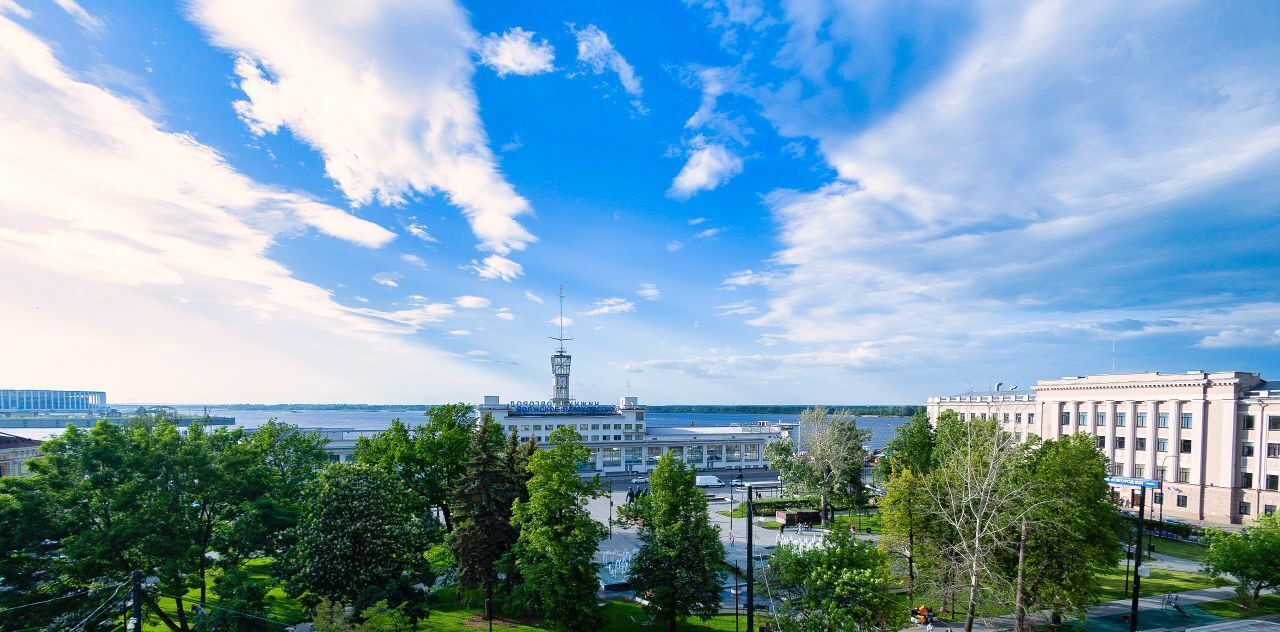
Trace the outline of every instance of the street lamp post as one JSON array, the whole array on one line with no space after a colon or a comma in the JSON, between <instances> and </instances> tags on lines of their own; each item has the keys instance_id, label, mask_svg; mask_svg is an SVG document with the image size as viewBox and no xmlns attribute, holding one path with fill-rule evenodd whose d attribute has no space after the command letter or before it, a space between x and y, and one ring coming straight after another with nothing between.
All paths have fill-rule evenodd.
<instances>
[{"instance_id":1,"label":"street lamp post","mask_svg":"<svg viewBox=\"0 0 1280 632\"><path fill-rule=\"evenodd\" d=\"M613 497L613 486L612 479L609 479L609 508L608 531L608 537L611 538L612 532L612 518L614 502Z\"/></svg>"},{"instance_id":2,"label":"street lamp post","mask_svg":"<svg viewBox=\"0 0 1280 632\"><path fill-rule=\"evenodd\" d=\"M1164 482L1168 473L1164 468L1166 460L1172 456L1172 454L1167 454L1160 460L1160 469L1159 496L1160 503L1159 520L1159 532L1163 534L1163 512L1166 501L1164 489ZM1154 551L1155 540L1154 535L1151 539L1150 545Z\"/></svg>"}]
</instances>

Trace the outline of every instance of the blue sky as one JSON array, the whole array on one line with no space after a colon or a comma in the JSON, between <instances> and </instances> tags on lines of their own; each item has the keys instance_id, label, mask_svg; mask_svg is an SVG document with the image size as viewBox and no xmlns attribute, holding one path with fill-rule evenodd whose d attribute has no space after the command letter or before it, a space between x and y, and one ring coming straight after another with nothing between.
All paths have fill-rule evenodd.
<instances>
[{"instance_id":1,"label":"blue sky","mask_svg":"<svg viewBox=\"0 0 1280 632\"><path fill-rule=\"evenodd\" d=\"M518 3L387 0L364 2L198 0L176 4L0 0L0 264L7 287L0 309L9 337L0 382L11 387L103 388L114 401L239 402L405 402L547 398L557 288L563 283L577 398L609 401L628 390L649 403L902 403L987 385L1110 371L1250 370L1276 377L1280 344L1280 6L1267 2L1151 4L787 2Z\"/></svg>"}]
</instances>

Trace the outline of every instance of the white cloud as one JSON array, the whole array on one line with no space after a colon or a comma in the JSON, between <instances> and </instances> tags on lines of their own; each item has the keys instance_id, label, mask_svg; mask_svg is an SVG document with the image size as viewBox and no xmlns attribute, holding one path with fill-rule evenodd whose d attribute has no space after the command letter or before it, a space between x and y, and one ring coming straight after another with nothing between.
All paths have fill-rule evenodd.
<instances>
[{"instance_id":1,"label":"white cloud","mask_svg":"<svg viewBox=\"0 0 1280 632\"><path fill-rule=\"evenodd\" d=\"M1264 176L1280 167L1280 103L1273 98L1280 68L1262 59L1280 52L1280 42L1242 34L1222 15L1212 18L1186 5L1150 5L1137 14L1106 4L1080 10L1049 2L984 7L971 40L958 46L954 59L902 104L865 126L845 126L839 99L828 100L802 124L796 115L814 104L780 93L765 109L784 133L810 133L837 178L812 192L776 191L767 197L784 247L771 258L779 273L765 284L774 294L757 325L778 328L786 342L840 346L893 339L902 347L889 355L933 351L942 362L1001 361L994 353L1006 353L1025 364L1027 340L1049 345L1054 336L1107 336L1111 334L1072 326L1082 320L1189 320L1198 309L1232 303L1221 299L1185 300L1193 291L1227 292L1234 264L1247 265L1249 245L1231 240L1206 214L1222 219L1221 226L1254 224L1255 210L1275 189ZM800 77L814 77L796 96L830 90L828 67L845 68L828 56L851 42L838 34L835 42L811 38L813 56L793 51ZM1266 340L1274 325L1248 333L1228 327L1205 333L1200 346L1221 346L1244 337ZM1215 260L1214 265L1189 273L1180 270L1192 251ZM1058 362L1087 362L1083 345L1050 354ZM818 19L817 31L854 20L838 17ZM1190 243L1177 227L1192 226L1206 241ZM1141 335L1169 334L1174 328L1141 328ZM1188 30L1188 22L1218 20ZM859 24L859 33L885 25Z\"/></svg>"},{"instance_id":2,"label":"white cloud","mask_svg":"<svg viewBox=\"0 0 1280 632\"><path fill-rule=\"evenodd\" d=\"M574 322L572 318L568 317L555 317L547 321L553 325L558 326L562 325L566 327L571 326Z\"/></svg>"},{"instance_id":3,"label":"white cloud","mask_svg":"<svg viewBox=\"0 0 1280 632\"><path fill-rule=\"evenodd\" d=\"M711 239L716 237L724 232L724 228L717 227L706 229L694 235L695 238L700 239Z\"/></svg>"},{"instance_id":4,"label":"white cloud","mask_svg":"<svg viewBox=\"0 0 1280 632\"><path fill-rule=\"evenodd\" d=\"M704 217L700 217L696 218L688 219L687 224L690 226L696 226L706 222L708 220Z\"/></svg>"},{"instance_id":5,"label":"white cloud","mask_svg":"<svg viewBox=\"0 0 1280 632\"><path fill-rule=\"evenodd\" d=\"M413 236L425 242L434 243L438 241L435 237L430 234L426 226L415 222L410 222L405 227L406 231Z\"/></svg>"},{"instance_id":6,"label":"white cloud","mask_svg":"<svg viewBox=\"0 0 1280 632\"><path fill-rule=\"evenodd\" d=\"M427 263L420 257L413 254L406 253L401 255L402 260L412 265L421 269L427 269Z\"/></svg>"},{"instance_id":7,"label":"white cloud","mask_svg":"<svg viewBox=\"0 0 1280 632\"><path fill-rule=\"evenodd\" d=\"M818 368L855 369L870 366L883 359L882 353L873 345L860 345L846 350L808 351L780 354L748 354L716 356L696 356L672 360L656 359L623 363L619 367L628 372L639 373L649 369L675 371L694 377L709 379L732 379L737 377L735 370L745 370L756 373L776 371L781 368L813 369Z\"/></svg>"},{"instance_id":8,"label":"white cloud","mask_svg":"<svg viewBox=\"0 0 1280 632\"><path fill-rule=\"evenodd\" d=\"M648 300L657 300L661 298L662 293L656 285L652 283L642 283L637 293L640 296Z\"/></svg>"},{"instance_id":9,"label":"white cloud","mask_svg":"<svg viewBox=\"0 0 1280 632\"><path fill-rule=\"evenodd\" d=\"M89 13L80 5L74 0L56 0L57 5L68 13L81 27L90 32L100 32L103 28L103 23L97 18Z\"/></svg>"},{"instance_id":10,"label":"white cloud","mask_svg":"<svg viewBox=\"0 0 1280 632\"><path fill-rule=\"evenodd\" d=\"M722 282L722 286L731 290L736 288L757 285L765 285L781 276L776 273L768 272L756 272L750 269L745 269L731 274Z\"/></svg>"},{"instance_id":11,"label":"white cloud","mask_svg":"<svg viewBox=\"0 0 1280 632\"><path fill-rule=\"evenodd\" d=\"M375 282L386 287L395 288L399 286L398 281L401 275L393 272L381 272L373 275L371 279Z\"/></svg>"},{"instance_id":12,"label":"white cloud","mask_svg":"<svg viewBox=\"0 0 1280 632\"><path fill-rule=\"evenodd\" d=\"M488 279L500 279L506 281L510 281L522 275L523 271L522 265L505 257L497 255L491 255L480 261L472 260L471 265L464 267L477 273L480 277Z\"/></svg>"},{"instance_id":13,"label":"white cloud","mask_svg":"<svg viewBox=\"0 0 1280 632\"><path fill-rule=\"evenodd\" d=\"M468 351L465 355L475 357L486 357L490 355L489 351L479 350Z\"/></svg>"},{"instance_id":14,"label":"white cloud","mask_svg":"<svg viewBox=\"0 0 1280 632\"><path fill-rule=\"evenodd\" d=\"M713 190L742 171L743 160L722 144L699 142L695 143L696 148L692 153L684 166L674 179L668 192L669 196L678 199L688 199L700 191Z\"/></svg>"},{"instance_id":15,"label":"white cloud","mask_svg":"<svg viewBox=\"0 0 1280 632\"><path fill-rule=\"evenodd\" d=\"M673 240L666 245L666 250L669 252L676 252L680 250L684 247L684 242L677 240Z\"/></svg>"},{"instance_id":16,"label":"white cloud","mask_svg":"<svg viewBox=\"0 0 1280 632\"><path fill-rule=\"evenodd\" d=\"M451 336L457 337L466 336L470 336L471 332L468 330L460 329L456 329L445 332L446 335Z\"/></svg>"},{"instance_id":17,"label":"white cloud","mask_svg":"<svg viewBox=\"0 0 1280 632\"><path fill-rule=\"evenodd\" d=\"M616 49L606 34L595 25L591 25L579 30L570 25L570 29L577 39L577 60L588 70L597 76L609 72L616 74L621 85L626 93L632 98L631 103L636 112L642 114L648 112L641 101L643 93L640 79L635 73L634 69Z\"/></svg>"},{"instance_id":18,"label":"white cloud","mask_svg":"<svg viewBox=\"0 0 1280 632\"><path fill-rule=\"evenodd\" d=\"M246 99L236 103L236 110L255 134L275 133L283 126L322 154L328 174L354 203L404 204L415 192L443 194L465 214L481 248L494 254L474 269L484 277L509 280L520 274L520 267L504 257L536 240L517 220L532 209L504 178L488 145L471 79L474 69L470 53L476 39L463 9L450 0L386 0L348 4L321 4L297 1L261 4L245 0L197 0L192 7L193 19L209 33L214 43L239 55L235 70Z\"/></svg>"},{"instance_id":19,"label":"white cloud","mask_svg":"<svg viewBox=\"0 0 1280 632\"><path fill-rule=\"evenodd\" d=\"M524 297L533 302L541 304L545 302L541 297L534 293L527 290L523 292Z\"/></svg>"},{"instance_id":20,"label":"white cloud","mask_svg":"<svg viewBox=\"0 0 1280 632\"><path fill-rule=\"evenodd\" d=\"M455 298L455 304L465 309L479 309L488 307L491 303L489 299L477 296L469 295L464 295Z\"/></svg>"},{"instance_id":21,"label":"white cloud","mask_svg":"<svg viewBox=\"0 0 1280 632\"><path fill-rule=\"evenodd\" d=\"M347 256L351 249L385 244L394 234L303 194L260 184L234 169L218 153L188 134L166 130L134 103L72 74L57 61L50 46L4 15L0 15L0 188L0 264L7 288L22 300L0 301L0 322L25 334L6 343L10 369L0 368L0 382L29 382L53 385L89 384L110 391L115 401L388 401L421 395L424 357L442 375L433 377L433 400L479 380L496 379L417 342L413 334L448 310L429 306L398 313L338 304L329 290L296 278L290 269L269 256L276 245L314 229L350 242L325 244L335 256ZM66 357L116 357L109 374L92 363L66 363ZM109 310L84 310L85 299L112 306Z\"/></svg>"},{"instance_id":22,"label":"white cloud","mask_svg":"<svg viewBox=\"0 0 1280 632\"><path fill-rule=\"evenodd\" d=\"M515 27L502 34L493 33L480 39L478 50L481 63L491 68L501 77L510 74L529 76L554 71L554 49L544 38L537 42L533 41L534 32L525 31L519 27Z\"/></svg>"},{"instance_id":23,"label":"white cloud","mask_svg":"<svg viewBox=\"0 0 1280 632\"><path fill-rule=\"evenodd\" d=\"M510 321L515 320L515 316L508 307L502 307L497 310L495 315L500 319Z\"/></svg>"},{"instance_id":24,"label":"white cloud","mask_svg":"<svg viewBox=\"0 0 1280 632\"><path fill-rule=\"evenodd\" d=\"M593 308L583 313L586 316L593 316L611 314L615 314L635 311L635 304L628 300L620 297L610 297L596 301Z\"/></svg>"},{"instance_id":25,"label":"white cloud","mask_svg":"<svg viewBox=\"0 0 1280 632\"><path fill-rule=\"evenodd\" d=\"M356 296L352 297L358 302L367 304L370 300L365 297L361 296Z\"/></svg>"},{"instance_id":26,"label":"white cloud","mask_svg":"<svg viewBox=\"0 0 1280 632\"><path fill-rule=\"evenodd\" d=\"M753 315L759 313L759 309L753 305L753 301L749 300L735 303L717 306L716 308L721 316L738 315Z\"/></svg>"}]
</instances>

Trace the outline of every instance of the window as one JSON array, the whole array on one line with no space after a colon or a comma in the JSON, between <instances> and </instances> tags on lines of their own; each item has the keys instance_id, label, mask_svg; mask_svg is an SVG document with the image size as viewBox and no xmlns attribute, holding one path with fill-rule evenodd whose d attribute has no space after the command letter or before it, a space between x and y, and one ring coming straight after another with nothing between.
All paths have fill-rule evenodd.
<instances>
[{"instance_id":1,"label":"window","mask_svg":"<svg viewBox=\"0 0 1280 632\"><path fill-rule=\"evenodd\" d=\"M1252 442L1244 442L1242 448L1242 457L1252 457L1254 454L1254 447Z\"/></svg>"},{"instance_id":2,"label":"window","mask_svg":"<svg viewBox=\"0 0 1280 632\"><path fill-rule=\"evenodd\" d=\"M1156 472L1156 476L1157 480L1162 481L1166 480L1167 466L1158 466Z\"/></svg>"},{"instance_id":3,"label":"window","mask_svg":"<svg viewBox=\"0 0 1280 632\"><path fill-rule=\"evenodd\" d=\"M1180 494L1176 496L1175 501L1177 507L1186 508L1188 505L1188 499L1186 495Z\"/></svg>"},{"instance_id":4,"label":"window","mask_svg":"<svg viewBox=\"0 0 1280 632\"><path fill-rule=\"evenodd\" d=\"M635 415L635 420L638 421L643 421L644 419L644 411L637 411ZM640 425L637 425L637 429L639 429Z\"/></svg>"},{"instance_id":5,"label":"window","mask_svg":"<svg viewBox=\"0 0 1280 632\"><path fill-rule=\"evenodd\" d=\"M1018 424L1022 423L1022 413L1015 413L1015 423Z\"/></svg>"},{"instance_id":6,"label":"window","mask_svg":"<svg viewBox=\"0 0 1280 632\"><path fill-rule=\"evenodd\" d=\"M1239 504L1238 510L1239 509L1238 513L1242 515L1251 515L1251 503L1242 501Z\"/></svg>"},{"instance_id":7,"label":"window","mask_svg":"<svg viewBox=\"0 0 1280 632\"><path fill-rule=\"evenodd\" d=\"M964 421L966 420L966 414L964 413L959 413L959 420L963 422Z\"/></svg>"},{"instance_id":8,"label":"window","mask_svg":"<svg viewBox=\"0 0 1280 632\"><path fill-rule=\"evenodd\" d=\"M1180 425L1182 429L1192 429L1192 413L1182 413L1180 420Z\"/></svg>"},{"instance_id":9,"label":"window","mask_svg":"<svg viewBox=\"0 0 1280 632\"><path fill-rule=\"evenodd\" d=\"M1163 505L1163 492L1153 492L1153 504Z\"/></svg>"},{"instance_id":10,"label":"window","mask_svg":"<svg viewBox=\"0 0 1280 632\"><path fill-rule=\"evenodd\" d=\"M1267 443L1267 458L1280 458L1280 443Z\"/></svg>"},{"instance_id":11,"label":"window","mask_svg":"<svg viewBox=\"0 0 1280 632\"><path fill-rule=\"evenodd\" d=\"M726 447L726 461L731 462L741 462L742 458L741 444L731 444Z\"/></svg>"},{"instance_id":12,"label":"window","mask_svg":"<svg viewBox=\"0 0 1280 632\"><path fill-rule=\"evenodd\" d=\"M1280 430L1280 416L1268 416L1268 430Z\"/></svg>"},{"instance_id":13,"label":"window","mask_svg":"<svg viewBox=\"0 0 1280 632\"><path fill-rule=\"evenodd\" d=\"M1180 442L1180 453L1185 454L1190 454L1192 451L1192 439L1181 439Z\"/></svg>"},{"instance_id":14,"label":"window","mask_svg":"<svg viewBox=\"0 0 1280 632\"><path fill-rule=\"evenodd\" d=\"M1101 449L1105 449L1106 445L1106 438L1102 436L1098 436L1096 439L1096 444L1097 448Z\"/></svg>"},{"instance_id":15,"label":"window","mask_svg":"<svg viewBox=\"0 0 1280 632\"><path fill-rule=\"evenodd\" d=\"M1027 418L1027 423L1029 424L1034 423L1034 413L1028 413Z\"/></svg>"},{"instance_id":16,"label":"window","mask_svg":"<svg viewBox=\"0 0 1280 632\"><path fill-rule=\"evenodd\" d=\"M1008 413L1004 413L1003 416L1003 421L1007 424L1010 420L1010 414Z\"/></svg>"},{"instance_id":17,"label":"window","mask_svg":"<svg viewBox=\"0 0 1280 632\"><path fill-rule=\"evenodd\" d=\"M662 451L662 447L648 447L646 454L646 465L656 466L661 456Z\"/></svg>"},{"instance_id":18,"label":"window","mask_svg":"<svg viewBox=\"0 0 1280 632\"><path fill-rule=\"evenodd\" d=\"M760 460L760 444L749 444L745 446L744 453L744 460L749 461L756 461Z\"/></svg>"},{"instance_id":19,"label":"window","mask_svg":"<svg viewBox=\"0 0 1280 632\"><path fill-rule=\"evenodd\" d=\"M1123 476L1124 464L1119 462L1111 463L1109 469L1110 475L1115 476Z\"/></svg>"},{"instance_id":20,"label":"window","mask_svg":"<svg viewBox=\"0 0 1280 632\"><path fill-rule=\"evenodd\" d=\"M1266 476L1265 483L1265 488L1270 491L1280 491L1280 475L1270 474Z\"/></svg>"},{"instance_id":21,"label":"window","mask_svg":"<svg viewBox=\"0 0 1280 632\"><path fill-rule=\"evenodd\" d=\"M1143 478L1145 474L1145 465L1134 463L1134 478Z\"/></svg>"},{"instance_id":22,"label":"window","mask_svg":"<svg viewBox=\"0 0 1280 632\"><path fill-rule=\"evenodd\" d=\"M589 441L594 442L598 442L599 440L599 436L597 435L590 435Z\"/></svg>"},{"instance_id":23,"label":"window","mask_svg":"<svg viewBox=\"0 0 1280 632\"><path fill-rule=\"evenodd\" d=\"M1116 449L1125 449L1126 445L1126 437L1115 437L1115 445Z\"/></svg>"},{"instance_id":24,"label":"window","mask_svg":"<svg viewBox=\"0 0 1280 632\"><path fill-rule=\"evenodd\" d=\"M622 435L613 435L614 439L612 440L617 441L622 441Z\"/></svg>"},{"instance_id":25,"label":"window","mask_svg":"<svg viewBox=\"0 0 1280 632\"><path fill-rule=\"evenodd\" d=\"M588 428L588 424L580 424L579 429L582 430L587 430Z\"/></svg>"},{"instance_id":26,"label":"window","mask_svg":"<svg viewBox=\"0 0 1280 632\"><path fill-rule=\"evenodd\" d=\"M1088 412L1078 412L1078 424L1081 426L1088 426Z\"/></svg>"},{"instance_id":27,"label":"window","mask_svg":"<svg viewBox=\"0 0 1280 632\"><path fill-rule=\"evenodd\" d=\"M1106 412L1099 412L1096 416L1096 426L1106 426Z\"/></svg>"},{"instance_id":28,"label":"window","mask_svg":"<svg viewBox=\"0 0 1280 632\"><path fill-rule=\"evenodd\" d=\"M627 447L624 452L626 465L636 465L640 463L643 456L641 447Z\"/></svg>"},{"instance_id":29,"label":"window","mask_svg":"<svg viewBox=\"0 0 1280 632\"><path fill-rule=\"evenodd\" d=\"M667 451L673 455L673 459L677 461L683 460L684 456L684 448L681 446L670 447Z\"/></svg>"},{"instance_id":30,"label":"window","mask_svg":"<svg viewBox=\"0 0 1280 632\"><path fill-rule=\"evenodd\" d=\"M1143 413L1139 412L1141 413L1137 413L1136 422L1136 427L1147 427L1147 413Z\"/></svg>"},{"instance_id":31,"label":"window","mask_svg":"<svg viewBox=\"0 0 1280 632\"><path fill-rule=\"evenodd\" d=\"M601 448L602 458L602 467L616 467L621 465L621 449L616 447Z\"/></svg>"},{"instance_id":32,"label":"window","mask_svg":"<svg viewBox=\"0 0 1280 632\"><path fill-rule=\"evenodd\" d=\"M1158 413L1158 428L1169 428L1169 413Z\"/></svg>"},{"instance_id":33,"label":"window","mask_svg":"<svg viewBox=\"0 0 1280 632\"><path fill-rule=\"evenodd\" d=\"M1271 515L1276 513L1276 505L1264 505L1264 515Z\"/></svg>"},{"instance_id":34,"label":"window","mask_svg":"<svg viewBox=\"0 0 1280 632\"><path fill-rule=\"evenodd\" d=\"M1063 412L1061 415L1061 425L1066 426L1070 425L1070 412Z\"/></svg>"},{"instance_id":35,"label":"window","mask_svg":"<svg viewBox=\"0 0 1280 632\"><path fill-rule=\"evenodd\" d=\"M1243 420L1243 429L1247 431L1255 429L1255 419L1253 415L1244 415Z\"/></svg>"},{"instance_id":36,"label":"window","mask_svg":"<svg viewBox=\"0 0 1280 632\"><path fill-rule=\"evenodd\" d=\"M644 424L637 423L636 425L635 423L635 429L638 431L643 431L644 429Z\"/></svg>"},{"instance_id":37,"label":"window","mask_svg":"<svg viewBox=\"0 0 1280 632\"><path fill-rule=\"evenodd\" d=\"M1114 426L1119 427L1126 427L1126 413L1121 412L1117 412L1115 418Z\"/></svg>"},{"instance_id":38,"label":"window","mask_svg":"<svg viewBox=\"0 0 1280 632\"><path fill-rule=\"evenodd\" d=\"M633 428L633 424L625 424L624 427L625 430L632 430Z\"/></svg>"},{"instance_id":39,"label":"window","mask_svg":"<svg viewBox=\"0 0 1280 632\"><path fill-rule=\"evenodd\" d=\"M1019 430L1019 432L1014 432L1015 441L1021 442L1022 440L1022 434Z\"/></svg>"},{"instance_id":40,"label":"window","mask_svg":"<svg viewBox=\"0 0 1280 632\"><path fill-rule=\"evenodd\" d=\"M1240 472L1240 486L1243 488L1252 488L1253 484L1253 474L1250 472Z\"/></svg>"},{"instance_id":41,"label":"window","mask_svg":"<svg viewBox=\"0 0 1280 632\"><path fill-rule=\"evenodd\" d=\"M1189 483L1191 474L1190 468L1179 468L1178 473L1178 482L1183 483Z\"/></svg>"},{"instance_id":42,"label":"window","mask_svg":"<svg viewBox=\"0 0 1280 632\"><path fill-rule=\"evenodd\" d=\"M1146 442L1146 438L1136 438L1135 449L1139 451L1144 451L1147 449Z\"/></svg>"},{"instance_id":43,"label":"window","mask_svg":"<svg viewBox=\"0 0 1280 632\"><path fill-rule=\"evenodd\" d=\"M541 431L542 429L542 425L533 425L533 430L536 431Z\"/></svg>"},{"instance_id":44,"label":"window","mask_svg":"<svg viewBox=\"0 0 1280 632\"><path fill-rule=\"evenodd\" d=\"M599 430L600 428L599 424L592 424L591 426L591 430Z\"/></svg>"},{"instance_id":45,"label":"window","mask_svg":"<svg viewBox=\"0 0 1280 632\"><path fill-rule=\"evenodd\" d=\"M1157 438L1157 452L1168 452L1168 439L1164 438Z\"/></svg>"},{"instance_id":46,"label":"window","mask_svg":"<svg viewBox=\"0 0 1280 632\"><path fill-rule=\"evenodd\" d=\"M723 460L723 446L707 446L707 460L709 463Z\"/></svg>"},{"instance_id":47,"label":"window","mask_svg":"<svg viewBox=\"0 0 1280 632\"><path fill-rule=\"evenodd\" d=\"M613 424L613 429L616 430L620 430L622 429L622 425L620 424Z\"/></svg>"},{"instance_id":48,"label":"window","mask_svg":"<svg viewBox=\"0 0 1280 632\"><path fill-rule=\"evenodd\" d=\"M703 446L697 445L693 446L688 446L686 452L686 463L700 463L703 459Z\"/></svg>"}]
</instances>

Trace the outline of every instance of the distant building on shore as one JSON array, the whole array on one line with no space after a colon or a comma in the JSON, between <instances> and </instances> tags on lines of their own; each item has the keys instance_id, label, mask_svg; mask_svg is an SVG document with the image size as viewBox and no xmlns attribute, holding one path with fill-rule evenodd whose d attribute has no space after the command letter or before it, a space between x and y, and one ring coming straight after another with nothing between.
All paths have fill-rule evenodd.
<instances>
[{"instance_id":1,"label":"distant building on shore","mask_svg":"<svg viewBox=\"0 0 1280 632\"><path fill-rule=\"evenodd\" d=\"M118 410L108 405L106 393L101 391L24 389L0 389L0 428L64 428L69 425L88 427L102 419L119 422L129 418ZM234 425L234 418L221 416L179 414L174 408L165 406L140 407L140 412L165 416L181 426L197 421L207 425Z\"/></svg>"},{"instance_id":2,"label":"distant building on shore","mask_svg":"<svg viewBox=\"0 0 1280 632\"><path fill-rule=\"evenodd\" d=\"M4 433L0 433L0 477L23 476L27 474L26 465L27 460L37 455L41 442L36 440Z\"/></svg>"},{"instance_id":3,"label":"distant building on shore","mask_svg":"<svg viewBox=\"0 0 1280 632\"><path fill-rule=\"evenodd\" d=\"M961 419L994 419L1021 441L1034 436L1050 439L1076 433L1090 434L1110 462L1111 475L1158 480L1162 488L1148 493L1149 515L1225 524L1247 524L1262 514L1275 512L1280 503L1280 382L1264 380L1256 373L1191 371L1177 374L1154 373L1112 374L1041 380L1026 393L998 388L993 391L927 398L929 416L934 419L945 410L955 411ZM1137 502L1137 492L1130 487L1112 487L1119 504L1130 507Z\"/></svg>"}]
</instances>

